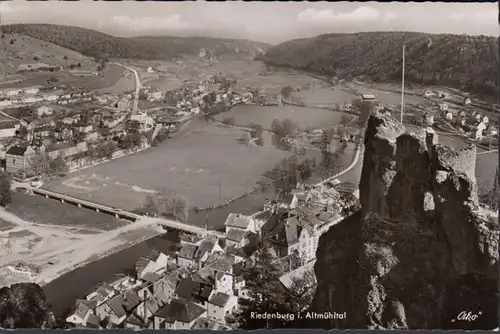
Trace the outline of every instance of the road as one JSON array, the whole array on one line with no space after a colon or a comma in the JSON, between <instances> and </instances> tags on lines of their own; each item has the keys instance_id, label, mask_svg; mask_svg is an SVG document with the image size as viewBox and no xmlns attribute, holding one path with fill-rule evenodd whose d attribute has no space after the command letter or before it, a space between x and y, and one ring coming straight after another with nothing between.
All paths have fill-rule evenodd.
<instances>
[{"instance_id":1,"label":"road","mask_svg":"<svg viewBox=\"0 0 500 334\"><path fill-rule=\"evenodd\" d=\"M113 64L124 68L132 72L134 75L135 80L136 88L134 96L134 101L132 111L134 113L136 113L138 109L139 97L140 92L141 84L140 78L138 73L137 70L119 63L113 62L109 64Z\"/></svg>"}]
</instances>

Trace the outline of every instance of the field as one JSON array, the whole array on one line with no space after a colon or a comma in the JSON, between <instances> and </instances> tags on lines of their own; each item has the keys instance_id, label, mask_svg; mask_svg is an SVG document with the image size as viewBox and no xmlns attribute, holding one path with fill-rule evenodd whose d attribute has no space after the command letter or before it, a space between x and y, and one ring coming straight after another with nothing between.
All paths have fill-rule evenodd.
<instances>
[{"instance_id":1,"label":"field","mask_svg":"<svg viewBox=\"0 0 500 334\"><path fill-rule=\"evenodd\" d=\"M65 85L68 87L91 89L99 89L109 87L113 87L123 76L126 70L118 65L109 64L103 76L75 76L66 71L48 72L40 72L24 73L16 76L21 81L13 83L9 81L4 82L0 81L0 88L20 88L41 85L47 85L47 81L49 80L58 85Z\"/></svg>"},{"instance_id":2,"label":"field","mask_svg":"<svg viewBox=\"0 0 500 334\"><path fill-rule=\"evenodd\" d=\"M342 90L340 86L330 87L319 87L312 87L312 89L307 90L303 90L295 94L301 97L303 102L307 105L320 106L318 105L333 106L334 104L353 103L351 102L358 97Z\"/></svg>"},{"instance_id":3,"label":"field","mask_svg":"<svg viewBox=\"0 0 500 334\"><path fill-rule=\"evenodd\" d=\"M323 128L332 125L338 124L343 114L338 112L314 108L302 107L295 107L289 108L288 106L282 107L262 107L258 105L237 105L228 112L215 116L220 121L227 117L234 117L235 124L245 126L252 123L261 125L265 128L269 129L272 123L275 118L282 119L288 118L294 121L302 129L310 129Z\"/></svg>"},{"instance_id":4,"label":"field","mask_svg":"<svg viewBox=\"0 0 500 334\"><path fill-rule=\"evenodd\" d=\"M194 120L189 127L166 142L157 147L74 173L62 179L46 185L48 189L112 206L130 210L143 206L146 195L150 195L160 188L186 197L191 207L201 207L216 204L225 199L236 197L254 188L263 173L271 169L289 153L266 147L239 145L236 140L242 135L242 130L228 129Z\"/></svg>"},{"instance_id":5,"label":"field","mask_svg":"<svg viewBox=\"0 0 500 334\"><path fill-rule=\"evenodd\" d=\"M357 82L352 84L351 82L346 85L351 88L357 91L361 94L374 94L376 98L381 104L400 105L401 103L401 98L400 87L395 86L387 84L370 84L370 85ZM428 100L423 96L421 91L413 89L405 88L406 93L404 98L405 104L411 104L416 105Z\"/></svg>"},{"instance_id":6,"label":"field","mask_svg":"<svg viewBox=\"0 0 500 334\"><path fill-rule=\"evenodd\" d=\"M95 70L95 65L92 61L92 59L72 50L24 35L14 34L5 34L0 40L0 46L2 49L2 62L3 71L7 74L14 74L18 69L19 65L28 64L32 64L38 62L49 64L49 65L65 67L71 65L80 63L80 69L85 70Z\"/></svg>"},{"instance_id":7,"label":"field","mask_svg":"<svg viewBox=\"0 0 500 334\"><path fill-rule=\"evenodd\" d=\"M233 59L229 61L214 62L205 60L200 60L193 57L185 57L180 61L165 61L161 62L155 61L138 61L130 62L123 60L123 64L127 63L139 69L141 80L144 80L146 84L159 89L174 89L180 86L186 80L196 82L208 79L219 72L228 78L235 79L238 84L237 89L247 86L257 87L265 89L269 92L278 93L285 85L290 85L296 88L301 88L306 84L310 84L317 87L324 86L324 83L307 75L292 70L278 72L268 71L266 75L259 75L265 72L266 66L260 62L241 59ZM155 69L155 73L147 73L146 70L150 65Z\"/></svg>"},{"instance_id":8,"label":"field","mask_svg":"<svg viewBox=\"0 0 500 334\"><path fill-rule=\"evenodd\" d=\"M129 71L125 71L127 72L122 72L122 74L118 80L114 85L110 86L100 89L98 90L102 93L107 93L112 94L128 92L134 92L135 90L135 80L133 74Z\"/></svg>"},{"instance_id":9,"label":"field","mask_svg":"<svg viewBox=\"0 0 500 334\"><path fill-rule=\"evenodd\" d=\"M51 199L36 195L29 195L18 192L14 192L12 197L12 203L9 205L8 210L22 218L35 223L43 225L50 225L65 226L77 229L84 229L90 231L96 231L100 232L113 230L130 223L125 220L119 220L110 215L100 213L84 208L80 208L76 206L67 204Z\"/></svg>"}]
</instances>

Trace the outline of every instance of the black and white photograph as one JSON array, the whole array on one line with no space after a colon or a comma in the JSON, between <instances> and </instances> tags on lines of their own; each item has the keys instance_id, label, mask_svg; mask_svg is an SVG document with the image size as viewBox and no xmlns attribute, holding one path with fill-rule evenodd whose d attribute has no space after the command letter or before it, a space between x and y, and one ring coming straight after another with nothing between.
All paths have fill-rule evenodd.
<instances>
[{"instance_id":1,"label":"black and white photograph","mask_svg":"<svg viewBox=\"0 0 500 334\"><path fill-rule=\"evenodd\" d=\"M254 330L258 329L495 330L499 329L499 177L498 135L500 115L499 94L499 7L497 3L296 2L26 1L0 1L0 329Z\"/></svg>"}]
</instances>

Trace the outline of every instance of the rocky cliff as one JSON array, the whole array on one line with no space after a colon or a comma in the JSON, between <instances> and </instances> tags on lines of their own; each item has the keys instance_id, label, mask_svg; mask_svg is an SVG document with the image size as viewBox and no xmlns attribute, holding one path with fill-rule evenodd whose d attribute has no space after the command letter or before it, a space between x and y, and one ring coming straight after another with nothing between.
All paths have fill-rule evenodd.
<instances>
[{"instance_id":1,"label":"rocky cliff","mask_svg":"<svg viewBox=\"0 0 500 334\"><path fill-rule=\"evenodd\" d=\"M479 207L475 177L476 150L474 146L457 151L439 144L433 131L415 130L411 133L392 117L376 113L369 119L365 139L365 149L360 187L360 198L362 209L333 227L320 238L315 269L319 285L310 311L346 313L346 319L314 320L314 327L331 328L405 329L492 329L497 327L497 303L498 299L497 272L499 228Z\"/></svg>"}]
</instances>

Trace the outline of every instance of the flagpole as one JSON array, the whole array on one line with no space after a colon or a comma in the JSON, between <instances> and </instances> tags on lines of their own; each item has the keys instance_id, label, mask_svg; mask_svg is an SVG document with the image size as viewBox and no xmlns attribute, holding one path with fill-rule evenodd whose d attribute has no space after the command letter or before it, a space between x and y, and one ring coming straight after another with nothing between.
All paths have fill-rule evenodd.
<instances>
[{"instance_id":1,"label":"flagpole","mask_svg":"<svg viewBox=\"0 0 500 334\"><path fill-rule=\"evenodd\" d=\"M402 56L402 77L401 96L401 123L403 124L404 103L404 88L405 70L405 43L403 43Z\"/></svg>"}]
</instances>

